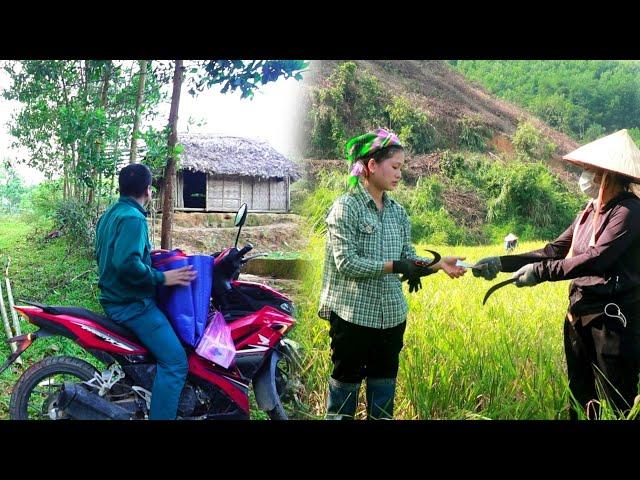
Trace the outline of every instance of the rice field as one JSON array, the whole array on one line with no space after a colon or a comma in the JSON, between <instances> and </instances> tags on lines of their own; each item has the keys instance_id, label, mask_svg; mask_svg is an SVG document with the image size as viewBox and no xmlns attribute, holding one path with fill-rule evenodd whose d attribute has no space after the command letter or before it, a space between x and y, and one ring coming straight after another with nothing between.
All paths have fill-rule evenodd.
<instances>
[{"instance_id":1,"label":"rice field","mask_svg":"<svg viewBox=\"0 0 640 480\"><path fill-rule=\"evenodd\" d=\"M441 272L422 279L423 289L410 295L406 283L404 287L408 300L409 312L404 347L400 355L400 367L394 416L398 419L567 419L570 396L567 385L562 336L564 314L568 306L568 281L542 284L532 287L519 288L509 285L495 292L483 308L482 300L487 289L495 283L509 278L511 274L501 273L492 281L474 277L470 270L461 278L453 280ZM305 350L303 381L306 388L303 400L312 418L321 418L325 415L327 382L331 369L328 323L317 316L325 238L311 234L308 254L313 260L312 265L302 281L299 303L299 322L293 334ZM419 245L418 253L427 248L449 255L465 256L472 263L486 256L505 254L502 245L476 247ZM522 243L514 253L529 251L543 246L544 242ZM364 388L361 388L358 418L365 417ZM603 419L607 414L606 405L603 409Z\"/></svg>"}]
</instances>

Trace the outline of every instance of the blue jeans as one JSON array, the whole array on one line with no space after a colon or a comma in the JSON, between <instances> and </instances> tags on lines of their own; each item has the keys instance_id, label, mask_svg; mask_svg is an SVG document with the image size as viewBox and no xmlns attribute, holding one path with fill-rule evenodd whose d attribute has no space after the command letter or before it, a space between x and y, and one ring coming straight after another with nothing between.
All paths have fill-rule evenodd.
<instances>
[{"instance_id":1,"label":"blue jeans","mask_svg":"<svg viewBox=\"0 0 640 480\"><path fill-rule=\"evenodd\" d=\"M111 319L134 332L139 339L155 358L157 362L157 369L152 391L152 395L149 420L172 420L176 418L179 399L187 377L188 365L186 354L166 316L159 309L152 298L123 305L103 305L104 310Z\"/></svg>"}]
</instances>

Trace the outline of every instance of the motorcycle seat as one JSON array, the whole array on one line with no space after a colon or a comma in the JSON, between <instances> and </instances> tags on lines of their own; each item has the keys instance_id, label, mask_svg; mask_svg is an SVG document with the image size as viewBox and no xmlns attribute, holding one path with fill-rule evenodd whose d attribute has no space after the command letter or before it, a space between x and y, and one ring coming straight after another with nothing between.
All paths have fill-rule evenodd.
<instances>
[{"instance_id":1,"label":"motorcycle seat","mask_svg":"<svg viewBox=\"0 0 640 480\"><path fill-rule=\"evenodd\" d=\"M118 324L110 318L81 307L56 306L51 308L56 310L56 314L61 314L73 316L95 322L107 329L111 332L125 339L138 342L139 340L135 333L125 327Z\"/></svg>"}]
</instances>

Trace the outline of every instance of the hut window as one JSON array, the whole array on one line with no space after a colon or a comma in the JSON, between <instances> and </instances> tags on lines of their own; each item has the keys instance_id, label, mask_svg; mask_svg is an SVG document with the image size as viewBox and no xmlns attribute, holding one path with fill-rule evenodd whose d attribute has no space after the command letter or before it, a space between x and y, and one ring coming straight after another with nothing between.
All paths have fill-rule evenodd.
<instances>
[{"instance_id":1,"label":"hut window","mask_svg":"<svg viewBox=\"0 0 640 480\"><path fill-rule=\"evenodd\" d=\"M183 188L184 206L186 208L206 208L206 174L202 172L195 172L188 170L183 170L183 177L184 184Z\"/></svg>"}]
</instances>

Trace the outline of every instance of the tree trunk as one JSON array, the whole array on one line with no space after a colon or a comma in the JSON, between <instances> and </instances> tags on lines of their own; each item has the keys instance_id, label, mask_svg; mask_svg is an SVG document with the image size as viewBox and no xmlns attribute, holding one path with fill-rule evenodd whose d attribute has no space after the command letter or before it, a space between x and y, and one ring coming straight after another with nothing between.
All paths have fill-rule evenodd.
<instances>
[{"instance_id":1,"label":"tree trunk","mask_svg":"<svg viewBox=\"0 0 640 480\"><path fill-rule=\"evenodd\" d=\"M87 60L83 61L84 66L81 70L83 73L82 77L83 85L82 89L83 93L83 108L85 113L88 109L89 101L89 78L91 66ZM80 152L85 152L87 153L91 151L88 147L87 140L86 138L79 138L82 148L78 148L77 163L76 165L84 164L87 169L86 158L81 156ZM87 179L85 177L82 182L81 187L81 192L80 201L87 203L88 191Z\"/></svg>"},{"instance_id":2,"label":"tree trunk","mask_svg":"<svg viewBox=\"0 0 640 480\"><path fill-rule=\"evenodd\" d=\"M88 186L87 202L86 200L87 205L89 205L93 203L93 198L95 186L95 182L94 177L95 179L95 173L92 173L92 179L93 185L89 187Z\"/></svg>"},{"instance_id":3,"label":"tree trunk","mask_svg":"<svg viewBox=\"0 0 640 480\"><path fill-rule=\"evenodd\" d=\"M101 196L102 188L101 190L102 182L102 173L101 171L98 175L97 191L96 198L96 218L98 218L100 210L101 200Z\"/></svg>"},{"instance_id":4,"label":"tree trunk","mask_svg":"<svg viewBox=\"0 0 640 480\"><path fill-rule=\"evenodd\" d=\"M174 149L177 142L177 126L180 96L181 89L183 78L183 60L176 60L173 81L173 89L169 120L168 157L165 172L165 176L162 223L161 238L161 249L171 249L171 236L174 202L174 186L176 179L176 161Z\"/></svg>"},{"instance_id":5,"label":"tree trunk","mask_svg":"<svg viewBox=\"0 0 640 480\"><path fill-rule=\"evenodd\" d=\"M119 158L119 154L120 138L118 133L115 144L113 156L113 161L112 170L110 174L110 185L109 194L112 195L115 193L115 179L117 175L117 170ZM120 127L121 117L119 117L117 124L117 131L119 132Z\"/></svg>"},{"instance_id":6,"label":"tree trunk","mask_svg":"<svg viewBox=\"0 0 640 480\"><path fill-rule=\"evenodd\" d=\"M115 183L115 179L117 172L117 157L114 161L113 170L111 173L110 184L110 193L112 196L115 192L116 188Z\"/></svg>"},{"instance_id":7,"label":"tree trunk","mask_svg":"<svg viewBox=\"0 0 640 480\"><path fill-rule=\"evenodd\" d=\"M65 145L63 153L63 200L66 201L70 198L69 192L69 174L68 155L68 151Z\"/></svg>"},{"instance_id":8,"label":"tree trunk","mask_svg":"<svg viewBox=\"0 0 640 480\"><path fill-rule=\"evenodd\" d=\"M63 172L64 176L63 191L63 198L66 202L71 197L71 193L70 176L69 171L70 169L69 162L70 164L68 146L64 144L63 149ZM62 89L64 97L65 106L69 109L69 100L68 95L67 86L65 81L64 72L62 68L62 62L59 62L58 65L59 73L59 77L61 81L62 85Z\"/></svg>"},{"instance_id":9,"label":"tree trunk","mask_svg":"<svg viewBox=\"0 0 640 480\"><path fill-rule=\"evenodd\" d=\"M77 164L77 157L76 153L75 140L71 144L71 149L72 153L71 160L71 171L72 175L71 190L71 195L74 199L78 200L80 197L78 191L78 184L77 177L73 174L76 172Z\"/></svg>"},{"instance_id":10,"label":"tree trunk","mask_svg":"<svg viewBox=\"0 0 640 480\"><path fill-rule=\"evenodd\" d=\"M94 187L96 190L96 216L98 215L100 207L100 202L102 178L102 171L106 162L104 158L106 135L104 135L101 143L97 147L98 153L97 157L99 164L93 166L94 172ZM106 117L108 98L108 93L109 83L112 71L112 61L107 61L104 66L104 72L103 83L101 93L101 106L104 111ZM98 167L97 172L97 176L96 173L96 167ZM97 182L95 181L97 177Z\"/></svg>"},{"instance_id":11,"label":"tree trunk","mask_svg":"<svg viewBox=\"0 0 640 480\"><path fill-rule=\"evenodd\" d=\"M104 137L99 144L97 140L92 146L92 150L95 149L95 156L90 156L96 160L91 163L91 180L88 192L87 205L91 205L94 201L94 196L99 197L99 168L102 158L101 158L103 150ZM102 68L104 69L100 97L100 106L104 111L106 116L106 111L108 86L111 70L110 62L107 61Z\"/></svg>"},{"instance_id":12,"label":"tree trunk","mask_svg":"<svg viewBox=\"0 0 640 480\"><path fill-rule=\"evenodd\" d=\"M137 141L136 136L139 130L140 114L140 107L142 102L144 91L145 80L147 65L147 60L140 60L140 68L138 88L136 99L134 115L134 121L131 139L130 154L130 158L129 160L130 164L136 163L137 159Z\"/></svg>"},{"instance_id":13,"label":"tree trunk","mask_svg":"<svg viewBox=\"0 0 640 480\"><path fill-rule=\"evenodd\" d=\"M119 115L116 129L118 133L116 137L116 140L114 148L113 159L113 165L112 172L109 174L110 178L110 184L109 195L113 195L115 192L115 178L117 174L117 169L119 158L120 135L119 137L121 118Z\"/></svg>"}]
</instances>

